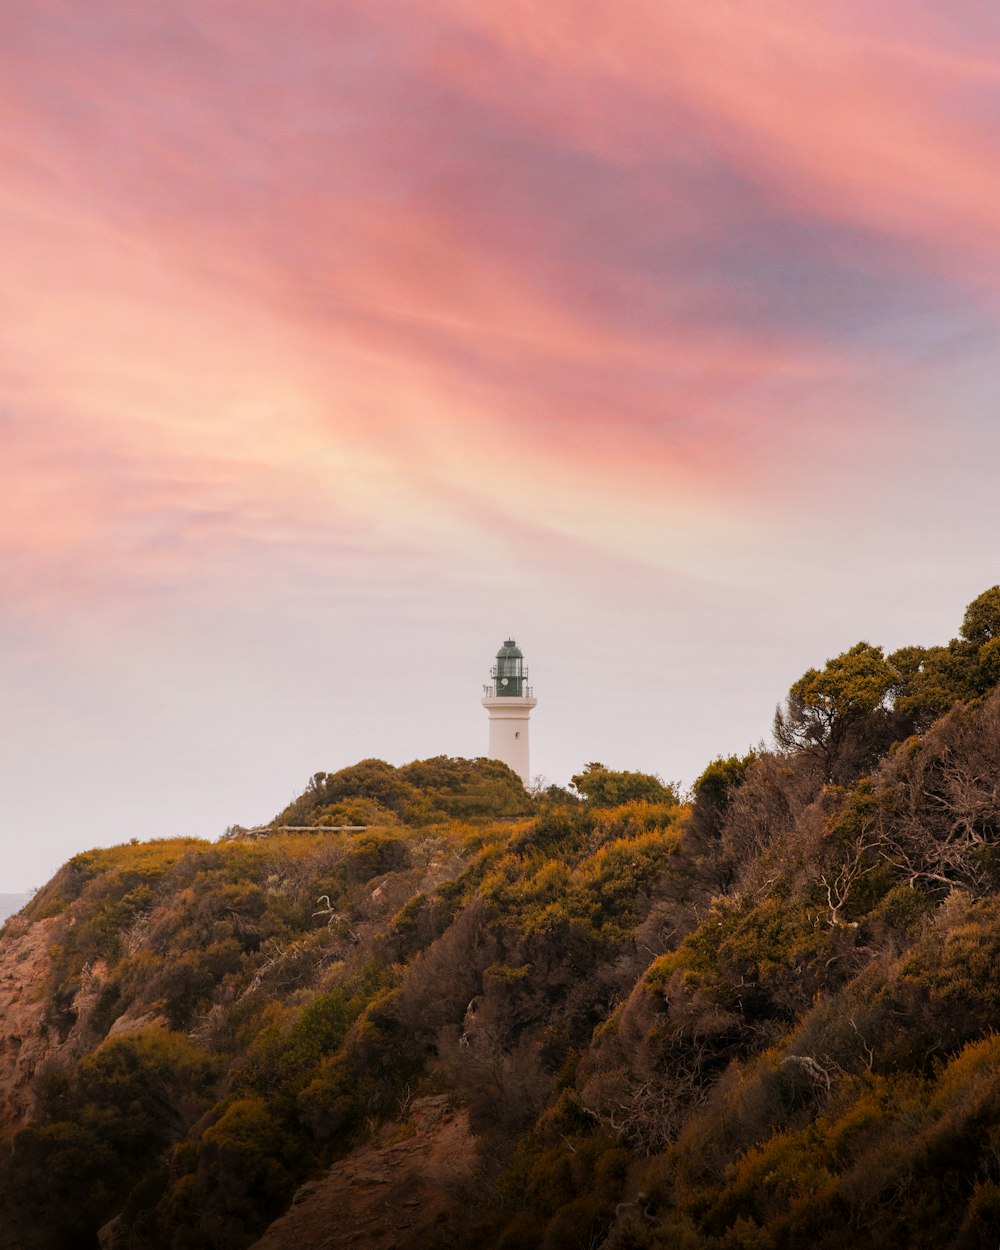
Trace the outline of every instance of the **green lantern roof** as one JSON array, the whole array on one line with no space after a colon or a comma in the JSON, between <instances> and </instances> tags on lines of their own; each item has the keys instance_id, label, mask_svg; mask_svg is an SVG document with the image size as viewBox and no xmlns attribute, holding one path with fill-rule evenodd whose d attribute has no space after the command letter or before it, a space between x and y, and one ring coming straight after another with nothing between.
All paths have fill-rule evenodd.
<instances>
[{"instance_id":1,"label":"green lantern roof","mask_svg":"<svg viewBox=\"0 0 1000 1250\"><path fill-rule=\"evenodd\" d=\"M513 639L507 639L496 654L496 661L491 670L494 685L488 688L491 697L508 697L521 698L525 696L528 673L522 652Z\"/></svg>"}]
</instances>

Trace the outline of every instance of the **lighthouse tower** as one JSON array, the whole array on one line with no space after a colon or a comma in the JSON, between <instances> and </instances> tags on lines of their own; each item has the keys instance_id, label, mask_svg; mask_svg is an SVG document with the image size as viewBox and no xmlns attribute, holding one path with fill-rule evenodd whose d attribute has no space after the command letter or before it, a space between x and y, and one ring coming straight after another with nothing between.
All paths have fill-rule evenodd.
<instances>
[{"instance_id":1,"label":"lighthouse tower","mask_svg":"<svg viewBox=\"0 0 1000 1250\"><path fill-rule=\"evenodd\" d=\"M492 683L485 685L482 704L488 711L490 722L488 757L503 761L528 785L530 780L529 763L528 725L530 712L538 704L527 684L528 672L522 653L513 639L507 639L497 653L496 662L491 671Z\"/></svg>"}]
</instances>

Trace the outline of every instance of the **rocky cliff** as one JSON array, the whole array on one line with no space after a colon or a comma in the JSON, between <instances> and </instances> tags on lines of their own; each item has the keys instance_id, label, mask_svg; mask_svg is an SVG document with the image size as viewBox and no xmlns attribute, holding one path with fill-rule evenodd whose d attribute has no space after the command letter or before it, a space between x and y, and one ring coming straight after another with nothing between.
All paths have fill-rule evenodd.
<instances>
[{"instance_id":1,"label":"rocky cliff","mask_svg":"<svg viewBox=\"0 0 1000 1250\"><path fill-rule=\"evenodd\" d=\"M33 1250L195 1250L364 1245L374 1250L770 1250L993 1249L1000 1215L1000 775L1000 588L971 604L958 640L891 654L861 642L793 684L777 722L775 748L710 762L685 803L657 777L589 765L564 789L527 797L514 774L492 761L426 760L398 769L376 760L312 778L304 793L268 826L209 843L186 838L78 854L0 936L4 1139L0 1157L0 1247Z\"/></svg>"}]
</instances>

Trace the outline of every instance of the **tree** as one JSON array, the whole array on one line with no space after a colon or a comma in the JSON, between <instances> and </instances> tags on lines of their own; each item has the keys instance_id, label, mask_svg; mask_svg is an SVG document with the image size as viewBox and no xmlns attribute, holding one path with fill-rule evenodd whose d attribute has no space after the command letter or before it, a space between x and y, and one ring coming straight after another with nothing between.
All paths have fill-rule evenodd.
<instances>
[{"instance_id":1,"label":"tree","mask_svg":"<svg viewBox=\"0 0 1000 1250\"><path fill-rule=\"evenodd\" d=\"M663 782L660 776L638 772L608 770L601 762L590 762L581 773L573 776L570 783L573 788L595 807L611 807L630 802L640 801L675 805L680 801L675 786Z\"/></svg>"},{"instance_id":2,"label":"tree","mask_svg":"<svg viewBox=\"0 0 1000 1250\"><path fill-rule=\"evenodd\" d=\"M881 648L863 641L827 662L823 670L811 668L790 688L784 713L780 708L776 711L774 729L776 741L783 750L815 750L824 757L827 776L832 779L848 752L862 766L889 744L880 741L885 735L878 730L887 727L888 711L899 680L898 672L885 658Z\"/></svg>"},{"instance_id":3,"label":"tree","mask_svg":"<svg viewBox=\"0 0 1000 1250\"><path fill-rule=\"evenodd\" d=\"M969 604L966 610L960 632L962 638L980 646L1000 636L1000 586L994 586L981 594Z\"/></svg>"},{"instance_id":4,"label":"tree","mask_svg":"<svg viewBox=\"0 0 1000 1250\"><path fill-rule=\"evenodd\" d=\"M685 830L684 849L692 878L714 893L731 883L735 866L727 854L722 853L720 844L733 800L760 759L756 751L751 750L744 756L719 757L710 762L693 784L691 812Z\"/></svg>"},{"instance_id":5,"label":"tree","mask_svg":"<svg viewBox=\"0 0 1000 1250\"><path fill-rule=\"evenodd\" d=\"M912 728L921 732L956 702L970 700L978 694L981 686L976 645L968 641L953 638L946 646L923 647L911 646L902 648L888 657L888 661L897 670L898 678L894 704L897 710L912 722Z\"/></svg>"},{"instance_id":6,"label":"tree","mask_svg":"<svg viewBox=\"0 0 1000 1250\"><path fill-rule=\"evenodd\" d=\"M733 792L743 781L749 768L758 758L756 751L751 750L744 756L718 757L711 761L694 783L692 788L696 807L701 806L709 806L721 813L728 806Z\"/></svg>"},{"instance_id":7,"label":"tree","mask_svg":"<svg viewBox=\"0 0 1000 1250\"><path fill-rule=\"evenodd\" d=\"M914 646L901 648L889 657L889 662L897 671L899 679L895 704L897 710L911 719L913 728L921 732L956 702L972 700L994 688L1000 681L1000 586L994 586L981 594L967 606L958 638L952 639L947 645L926 648Z\"/></svg>"}]
</instances>

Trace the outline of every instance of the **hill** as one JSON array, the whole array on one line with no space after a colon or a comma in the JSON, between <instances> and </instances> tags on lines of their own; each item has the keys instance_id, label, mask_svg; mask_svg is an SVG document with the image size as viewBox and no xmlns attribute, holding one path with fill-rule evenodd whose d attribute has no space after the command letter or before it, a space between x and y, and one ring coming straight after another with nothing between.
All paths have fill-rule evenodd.
<instances>
[{"instance_id":1,"label":"hill","mask_svg":"<svg viewBox=\"0 0 1000 1250\"><path fill-rule=\"evenodd\" d=\"M0 1247L104 1247L397 1246L397 1250L680 1247L690 1250L994 1246L1000 1213L1000 1003L994 971L1000 943L1000 587L975 599L951 643L892 653L863 642L803 675L780 705L773 748L710 762L685 803L659 778L587 765L569 790L527 796L516 777L496 761L434 759L396 768L376 760L313 778L300 798L268 825L210 843L189 839L134 844L76 855L0 934Z\"/></svg>"}]
</instances>

